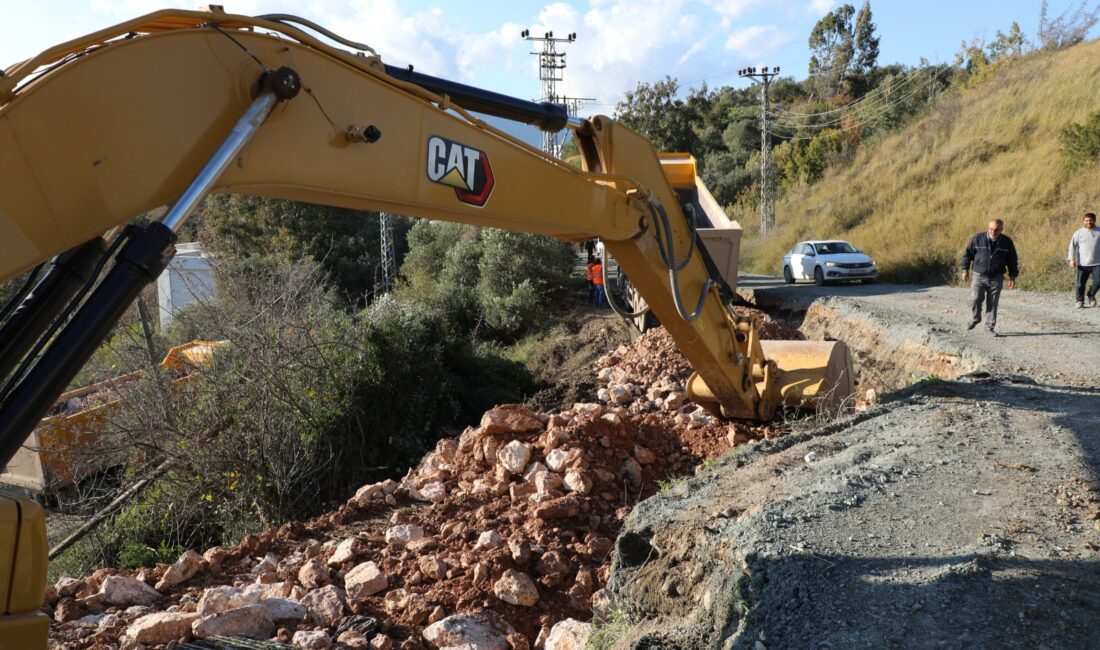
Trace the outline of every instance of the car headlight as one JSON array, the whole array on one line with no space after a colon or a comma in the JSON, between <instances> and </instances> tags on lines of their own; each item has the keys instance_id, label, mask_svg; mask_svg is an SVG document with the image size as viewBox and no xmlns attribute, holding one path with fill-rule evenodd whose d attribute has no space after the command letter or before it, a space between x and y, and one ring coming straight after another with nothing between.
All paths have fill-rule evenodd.
<instances>
[{"instance_id":1,"label":"car headlight","mask_svg":"<svg viewBox=\"0 0 1100 650\"><path fill-rule=\"evenodd\" d=\"M873 259L869 259L868 262L869 262L871 266L875 266L875 262Z\"/></svg>"},{"instance_id":2,"label":"car headlight","mask_svg":"<svg viewBox=\"0 0 1100 650\"><path fill-rule=\"evenodd\" d=\"M825 266L830 267L834 267L838 266L838 262L827 261L826 263L825 261Z\"/></svg>"}]
</instances>

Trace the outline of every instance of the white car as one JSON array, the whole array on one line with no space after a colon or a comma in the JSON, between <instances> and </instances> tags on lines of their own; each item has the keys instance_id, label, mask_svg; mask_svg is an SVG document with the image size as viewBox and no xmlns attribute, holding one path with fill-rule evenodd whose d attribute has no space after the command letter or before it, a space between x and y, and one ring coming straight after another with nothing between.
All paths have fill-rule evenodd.
<instances>
[{"instance_id":1,"label":"white car","mask_svg":"<svg viewBox=\"0 0 1100 650\"><path fill-rule=\"evenodd\" d=\"M789 284L799 280L812 280L819 285L835 281L861 280L865 283L873 283L877 278L877 268L872 258L861 252L846 241L836 240L815 241L798 242L783 258L783 274L785 281Z\"/></svg>"}]
</instances>

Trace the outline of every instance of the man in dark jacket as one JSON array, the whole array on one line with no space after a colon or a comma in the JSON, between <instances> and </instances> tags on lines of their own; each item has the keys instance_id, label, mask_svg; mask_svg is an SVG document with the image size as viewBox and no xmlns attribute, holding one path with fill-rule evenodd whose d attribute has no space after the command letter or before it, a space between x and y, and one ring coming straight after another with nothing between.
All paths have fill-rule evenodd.
<instances>
[{"instance_id":1,"label":"man in dark jacket","mask_svg":"<svg viewBox=\"0 0 1100 650\"><path fill-rule=\"evenodd\" d=\"M989 222L986 232L976 234L967 245L962 256L962 278L964 282L971 281L971 299L972 317L967 328L972 329L982 321L983 302L985 302L985 320L988 331L995 334L997 308L1006 270L1008 274L1007 288L1015 289L1018 272L1017 254L1012 240L1007 236L1002 234L1004 222L998 218ZM974 272L971 280L971 268Z\"/></svg>"}]
</instances>

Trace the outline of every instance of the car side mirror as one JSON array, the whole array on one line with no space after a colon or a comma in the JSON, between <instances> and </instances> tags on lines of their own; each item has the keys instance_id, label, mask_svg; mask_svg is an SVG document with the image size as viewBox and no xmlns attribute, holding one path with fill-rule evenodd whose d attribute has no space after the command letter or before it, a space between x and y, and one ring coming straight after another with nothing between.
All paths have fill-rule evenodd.
<instances>
[{"instance_id":1,"label":"car side mirror","mask_svg":"<svg viewBox=\"0 0 1100 650\"><path fill-rule=\"evenodd\" d=\"M805 254L808 256L816 256L816 254L814 251L810 251Z\"/></svg>"}]
</instances>

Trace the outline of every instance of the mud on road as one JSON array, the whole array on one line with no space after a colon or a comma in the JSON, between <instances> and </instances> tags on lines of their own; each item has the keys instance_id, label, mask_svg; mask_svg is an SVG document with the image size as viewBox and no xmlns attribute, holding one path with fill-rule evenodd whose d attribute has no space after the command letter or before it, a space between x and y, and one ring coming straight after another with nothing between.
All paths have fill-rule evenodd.
<instances>
[{"instance_id":1,"label":"mud on road","mask_svg":"<svg viewBox=\"0 0 1100 650\"><path fill-rule=\"evenodd\" d=\"M742 284L748 298L782 312L812 338L838 338L852 343L864 384L884 389L911 383L864 411L844 420L736 451L698 476L636 506L616 543L610 587L619 614L605 627L617 647L736 648L1100 648L1100 389L1100 346L1096 346L1100 310L1075 310L1067 296L1006 291L1002 299L1000 339L980 330L966 331L966 289L875 286L846 288L783 287L761 281Z\"/></svg>"}]
</instances>

